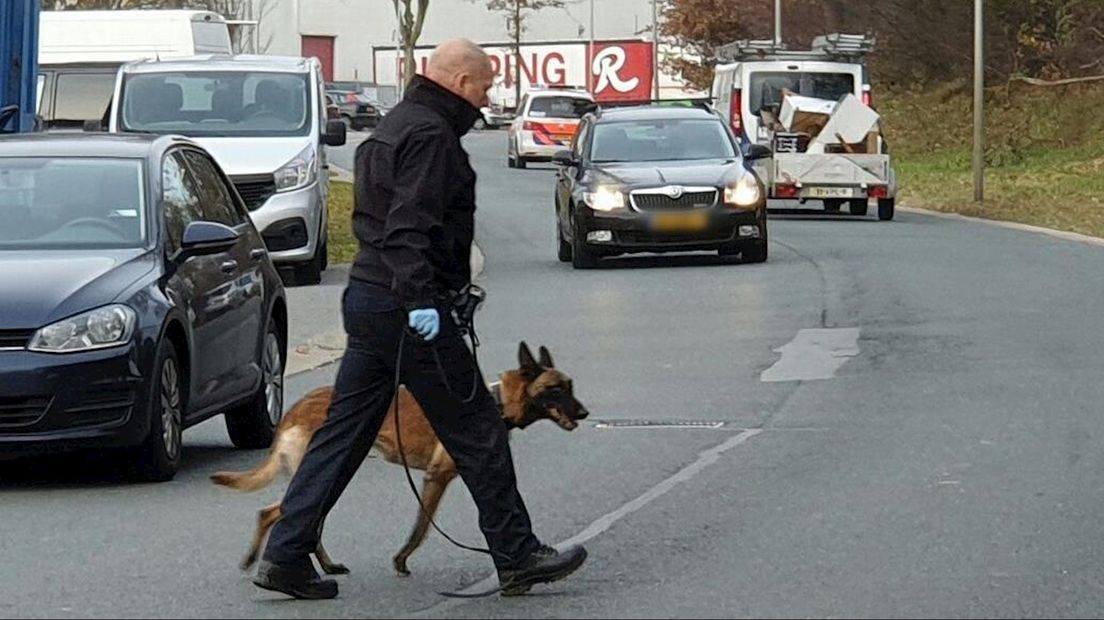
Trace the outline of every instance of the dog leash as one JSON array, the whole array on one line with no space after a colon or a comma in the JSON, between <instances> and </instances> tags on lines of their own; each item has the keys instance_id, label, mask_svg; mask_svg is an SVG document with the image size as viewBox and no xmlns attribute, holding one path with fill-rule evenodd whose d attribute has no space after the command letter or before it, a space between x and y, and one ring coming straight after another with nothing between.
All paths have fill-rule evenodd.
<instances>
[{"instance_id":1,"label":"dog leash","mask_svg":"<svg viewBox=\"0 0 1104 620\"><path fill-rule=\"evenodd\" d=\"M478 386L482 373L478 359L478 348L480 344L475 330L473 321L470 327L462 327L458 328L460 335L469 335L472 344L472 348L474 371L471 390L467 398L462 398L461 401L465 404L469 404L473 402L476 396L478 390ZM446 388L452 395L457 396L457 394L452 388L448 380L447 375L442 364L436 347L432 345L432 351L439 374Z\"/></svg>"},{"instance_id":2,"label":"dog leash","mask_svg":"<svg viewBox=\"0 0 1104 620\"><path fill-rule=\"evenodd\" d=\"M404 325L400 338L398 353L396 358L394 386L394 422L396 433L396 442L407 480L411 490L415 497L422 512L436 531L452 544L462 549L511 560L512 558L486 548L474 547L457 541L439 527L426 508L423 500L417 489L406 458L401 436L401 425L399 421L400 410L398 401L401 378L401 364L407 331ZM461 599L482 598L501 592L517 585L509 582L484 592L469 594L454 592L437 592L442 596ZM447 387L449 387L435 347L433 347L438 366ZM476 360L476 375L474 379L477 383L481 374ZM465 403L471 402L477 390L477 385L473 385L472 395ZM472 329L473 343L477 342Z\"/></svg>"}]
</instances>

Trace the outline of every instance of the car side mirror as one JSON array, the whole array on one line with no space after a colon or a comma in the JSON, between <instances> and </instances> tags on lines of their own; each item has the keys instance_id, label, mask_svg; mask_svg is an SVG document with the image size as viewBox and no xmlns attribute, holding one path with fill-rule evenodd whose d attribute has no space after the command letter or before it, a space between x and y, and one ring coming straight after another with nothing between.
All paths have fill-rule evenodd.
<instances>
[{"instance_id":1,"label":"car side mirror","mask_svg":"<svg viewBox=\"0 0 1104 620\"><path fill-rule=\"evenodd\" d=\"M192 257L210 255L230 250L237 242L240 236L234 229L221 223L206 221L194 221L189 224L185 230L177 260L182 262Z\"/></svg>"},{"instance_id":2,"label":"car side mirror","mask_svg":"<svg viewBox=\"0 0 1104 620\"><path fill-rule=\"evenodd\" d=\"M347 141L347 130L344 121L340 120L328 120L326 124L326 131L324 137L324 144L335 147L345 145Z\"/></svg>"},{"instance_id":3,"label":"car side mirror","mask_svg":"<svg viewBox=\"0 0 1104 620\"><path fill-rule=\"evenodd\" d=\"M574 155L570 150L562 150L555 153L552 158L552 162L557 165L568 167L577 165L577 160Z\"/></svg>"},{"instance_id":4,"label":"car side mirror","mask_svg":"<svg viewBox=\"0 0 1104 620\"><path fill-rule=\"evenodd\" d=\"M748 147L745 157L748 160L758 160L772 157L773 153L769 147L759 144L753 144Z\"/></svg>"}]
</instances>

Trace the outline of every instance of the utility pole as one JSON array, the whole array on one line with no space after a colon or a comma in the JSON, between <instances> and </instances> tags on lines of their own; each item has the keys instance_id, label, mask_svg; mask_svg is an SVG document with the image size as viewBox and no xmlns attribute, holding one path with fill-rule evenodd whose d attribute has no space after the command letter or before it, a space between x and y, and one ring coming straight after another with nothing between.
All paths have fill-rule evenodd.
<instances>
[{"instance_id":1,"label":"utility pole","mask_svg":"<svg viewBox=\"0 0 1104 620\"><path fill-rule=\"evenodd\" d=\"M984 140L985 136L984 127L984 0L975 0L974 19L974 142L973 156L974 200L980 207L984 201Z\"/></svg>"},{"instance_id":2,"label":"utility pole","mask_svg":"<svg viewBox=\"0 0 1104 620\"><path fill-rule=\"evenodd\" d=\"M658 30L658 15L657 0L652 0L652 23L653 45L653 68L654 90L654 99L659 101L660 97L659 45Z\"/></svg>"},{"instance_id":3,"label":"utility pole","mask_svg":"<svg viewBox=\"0 0 1104 620\"><path fill-rule=\"evenodd\" d=\"M521 81L522 77L521 64L521 0L515 0L514 32L515 54L515 109L520 112L521 88Z\"/></svg>"},{"instance_id":4,"label":"utility pole","mask_svg":"<svg viewBox=\"0 0 1104 620\"><path fill-rule=\"evenodd\" d=\"M587 67L587 91L593 94L593 77L594 69L593 65L594 51L595 6L595 0L590 0L590 9L588 33L589 37Z\"/></svg>"},{"instance_id":5,"label":"utility pole","mask_svg":"<svg viewBox=\"0 0 1104 620\"><path fill-rule=\"evenodd\" d=\"M775 0L775 27L774 42L776 46L780 46L782 42L782 28L781 5L781 0Z\"/></svg>"}]
</instances>

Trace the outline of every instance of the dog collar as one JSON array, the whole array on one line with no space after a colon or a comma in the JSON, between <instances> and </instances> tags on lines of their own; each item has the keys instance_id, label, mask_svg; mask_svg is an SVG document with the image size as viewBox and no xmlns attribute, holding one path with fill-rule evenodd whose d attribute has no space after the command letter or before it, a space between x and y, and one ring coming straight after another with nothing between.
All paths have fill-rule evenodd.
<instances>
[{"instance_id":1,"label":"dog collar","mask_svg":"<svg viewBox=\"0 0 1104 620\"><path fill-rule=\"evenodd\" d=\"M508 428L512 429L519 427L511 420L506 418L504 414L504 408L502 392L502 385L499 380L488 385L489 390L497 407L499 413L502 417Z\"/></svg>"}]
</instances>

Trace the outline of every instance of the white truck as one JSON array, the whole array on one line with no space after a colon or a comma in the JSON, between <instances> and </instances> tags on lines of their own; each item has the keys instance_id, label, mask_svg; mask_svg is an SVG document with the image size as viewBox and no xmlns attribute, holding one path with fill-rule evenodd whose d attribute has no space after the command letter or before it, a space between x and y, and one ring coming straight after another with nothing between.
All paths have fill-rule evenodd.
<instances>
[{"instance_id":1,"label":"white truck","mask_svg":"<svg viewBox=\"0 0 1104 620\"><path fill-rule=\"evenodd\" d=\"M771 157L755 160L753 166L768 190L768 198L775 200L821 201L826 211L837 212L846 202L852 215L866 215L870 199L877 200L879 220L890 220L894 217L897 183L889 152L874 111L865 55L873 49L874 38L863 35L829 34L814 39L810 50L788 50L772 41L738 41L718 48L717 54L724 62L716 67L712 94L715 105L745 147L771 149ZM856 111L860 119L874 119L873 132L861 128L862 140L845 140L839 132ZM805 127L795 127L795 114L803 114L801 103L815 107L818 102L829 107L811 111L805 117L822 119Z\"/></svg>"},{"instance_id":2,"label":"white truck","mask_svg":"<svg viewBox=\"0 0 1104 620\"><path fill-rule=\"evenodd\" d=\"M233 52L228 22L218 13L200 10L91 10L43 11L40 15L40 30L38 54L39 73L38 77L37 110L42 129L53 131L81 131L89 120L102 123L113 93L117 71L123 63L145 58L169 58L211 54L229 55Z\"/></svg>"}]
</instances>

